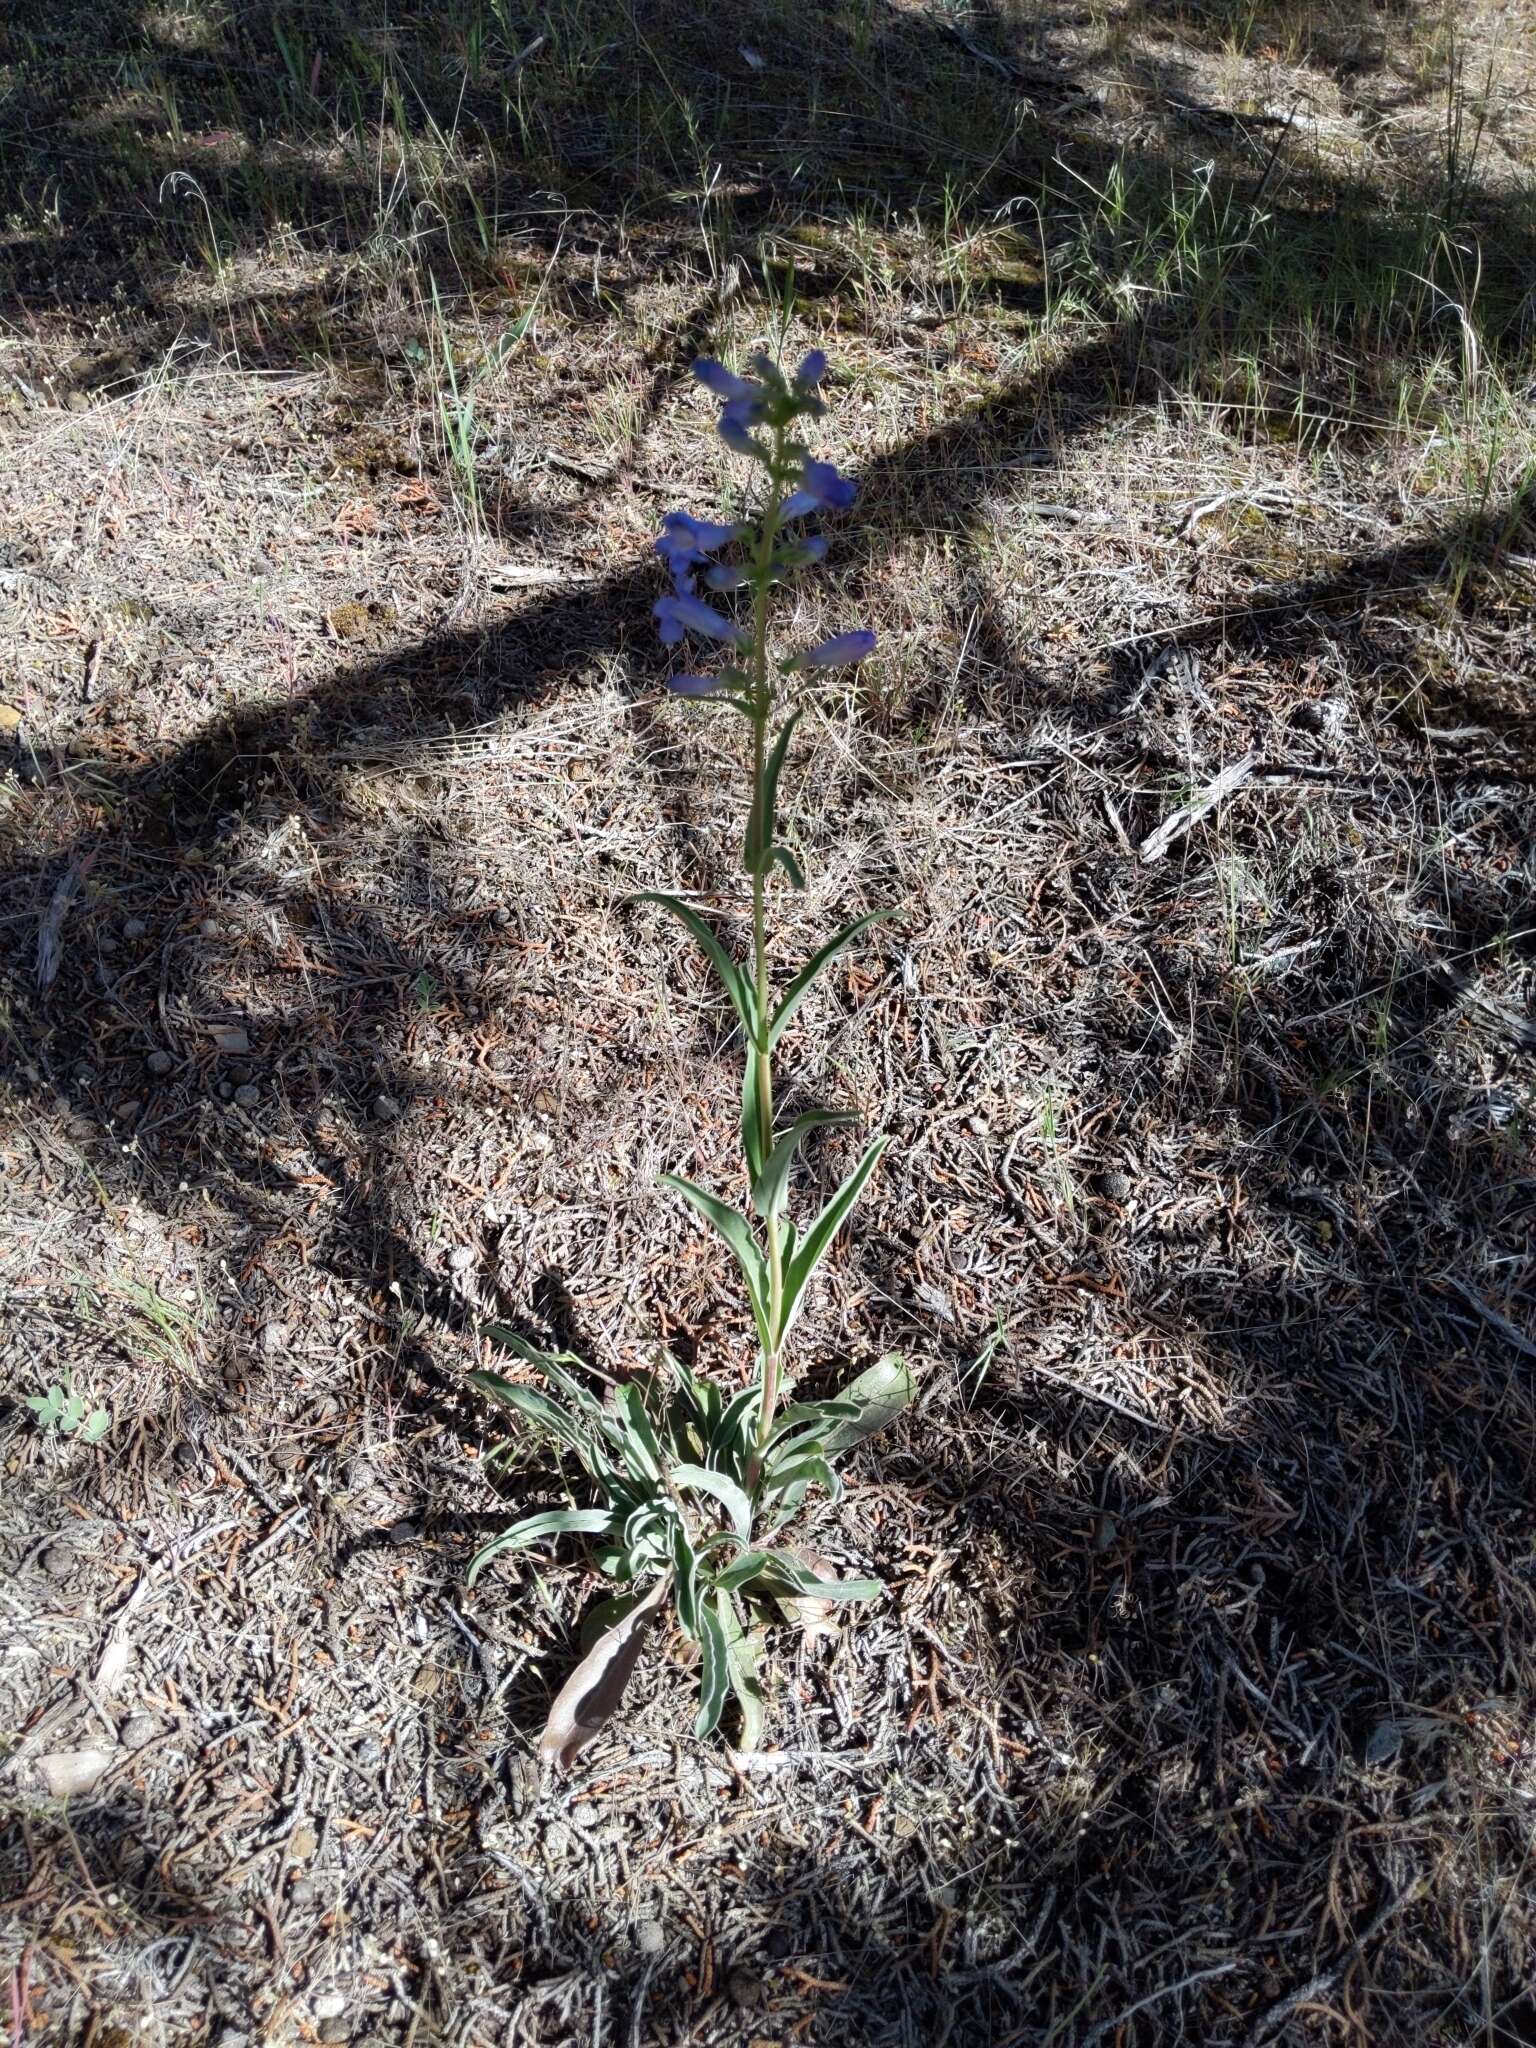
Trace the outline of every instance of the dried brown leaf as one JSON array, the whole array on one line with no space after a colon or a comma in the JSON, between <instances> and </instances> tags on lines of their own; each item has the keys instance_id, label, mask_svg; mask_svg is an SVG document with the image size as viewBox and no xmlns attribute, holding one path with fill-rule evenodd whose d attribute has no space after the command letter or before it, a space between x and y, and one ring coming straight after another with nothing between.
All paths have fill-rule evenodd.
<instances>
[{"instance_id":1,"label":"dried brown leaf","mask_svg":"<svg viewBox=\"0 0 1536 2048\"><path fill-rule=\"evenodd\" d=\"M648 1596L601 1636L561 1689L552 1706L539 1746L539 1755L567 1770L580 1750L602 1730L617 1709L638 1660L648 1626L670 1590L670 1578L662 1578Z\"/></svg>"}]
</instances>

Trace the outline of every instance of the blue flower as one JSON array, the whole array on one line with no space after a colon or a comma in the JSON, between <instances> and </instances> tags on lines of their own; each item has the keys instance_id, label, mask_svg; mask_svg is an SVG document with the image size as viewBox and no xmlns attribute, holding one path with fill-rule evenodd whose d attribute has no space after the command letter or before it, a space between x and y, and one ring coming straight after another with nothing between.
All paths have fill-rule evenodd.
<instances>
[{"instance_id":1,"label":"blue flower","mask_svg":"<svg viewBox=\"0 0 1536 2048\"><path fill-rule=\"evenodd\" d=\"M750 638L746 632L694 596L682 594L659 599L652 609L663 645L676 645L690 631L703 637L721 640L737 646L745 646Z\"/></svg>"},{"instance_id":2,"label":"blue flower","mask_svg":"<svg viewBox=\"0 0 1536 2048\"><path fill-rule=\"evenodd\" d=\"M722 678L686 673L677 673L666 678L666 687L676 694L689 698L702 698L717 694L724 686Z\"/></svg>"},{"instance_id":3,"label":"blue flower","mask_svg":"<svg viewBox=\"0 0 1536 2048\"><path fill-rule=\"evenodd\" d=\"M824 535L806 535L784 548L775 559L784 567L793 568L816 565L824 560L828 551L828 543Z\"/></svg>"},{"instance_id":4,"label":"blue flower","mask_svg":"<svg viewBox=\"0 0 1536 2048\"><path fill-rule=\"evenodd\" d=\"M750 581L747 571L729 565L713 564L705 572L705 581L713 590L725 592L742 587Z\"/></svg>"},{"instance_id":5,"label":"blue flower","mask_svg":"<svg viewBox=\"0 0 1536 2048\"><path fill-rule=\"evenodd\" d=\"M815 348L806 355L795 373L794 383L798 392L813 392L825 377L828 367L828 359L824 351Z\"/></svg>"},{"instance_id":6,"label":"blue flower","mask_svg":"<svg viewBox=\"0 0 1536 2048\"><path fill-rule=\"evenodd\" d=\"M764 395L760 386L731 372L719 362L709 358L699 358L692 363L692 371L695 377L717 396L728 401Z\"/></svg>"},{"instance_id":7,"label":"blue flower","mask_svg":"<svg viewBox=\"0 0 1536 2048\"><path fill-rule=\"evenodd\" d=\"M692 594L696 588L692 572L695 566L739 536L743 529L739 526L698 519L686 513L674 512L665 516L661 533L653 545L665 561L679 594Z\"/></svg>"},{"instance_id":8,"label":"blue flower","mask_svg":"<svg viewBox=\"0 0 1536 2048\"><path fill-rule=\"evenodd\" d=\"M807 457L803 464L800 487L788 496L781 507L781 517L787 519L799 518L811 513L846 509L857 498L858 484L852 479L841 475L833 464Z\"/></svg>"},{"instance_id":9,"label":"blue flower","mask_svg":"<svg viewBox=\"0 0 1536 2048\"><path fill-rule=\"evenodd\" d=\"M729 405L724 411L718 425L718 431L728 447L740 454L766 459L763 449L752 437L740 420L732 417Z\"/></svg>"},{"instance_id":10,"label":"blue flower","mask_svg":"<svg viewBox=\"0 0 1536 2048\"><path fill-rule=\"evenodd\" d=\"M798 656L793 665L796 669L841 667L865 660L875 650L876 638L872 630L858 629L832 636Z\"/></svg>"}]
</instances>

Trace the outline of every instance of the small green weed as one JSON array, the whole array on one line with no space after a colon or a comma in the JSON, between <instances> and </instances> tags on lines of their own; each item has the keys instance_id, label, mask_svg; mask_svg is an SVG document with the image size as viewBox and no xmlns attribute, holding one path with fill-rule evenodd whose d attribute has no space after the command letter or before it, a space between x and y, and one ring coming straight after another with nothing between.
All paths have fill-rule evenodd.
<instances>
[{"instance_id":1,"label":"small green weed","mask_svg":"<svg viewBox=\"0 0 1536 2048\"><path fill-rule=\"evenodd\" d=\"M97 1445L106 1435L111 1423L110 1411L104 1406L88 1407L84 1399L67 1386L56 1382L50 1384L45 1393L22 1396L23 1403L32 1411L42 1434L73 1438L86 1445Z\"/></svg>"}]
</instances>

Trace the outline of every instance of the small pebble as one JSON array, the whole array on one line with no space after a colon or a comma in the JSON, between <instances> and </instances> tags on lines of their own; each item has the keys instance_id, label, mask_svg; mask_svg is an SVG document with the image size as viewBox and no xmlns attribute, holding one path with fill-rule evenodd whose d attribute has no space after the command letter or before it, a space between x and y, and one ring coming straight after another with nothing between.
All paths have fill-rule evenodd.
<instances>
[{"instance_id":1,"label":"small pebble","mask_svg":"<svg viewBox=\"0 0 1536 2048\"><path fill-rule=\"evenodd\" d=\"M202 919L199 929L203 937L212 939L221 936L222 928L218 920L211 918Z\"/></svg>"},{"instance_id":2,"label":"small pebble","mask_svg":"<svg viewBox=\"0 0 1536 2048\"><path fill-rule=\"evenodd\" d=\"M135 917L126 920L122 927L122 936L124 940L131 943L143 940L147 935L148 926L143 919Z\"/></svg>"},{"instance_id":3,"label":"small pebble","mask_svg":"<svg viewBox=\"0 0 1536 2048\"><path fill-rule=\"evenodd\" d=\"M766 2000L766 1987L755 1971L739 1966L729 1972L726 1983L727 1992L733 2004L741 2011L757 2010Z\"/></svg>"},{"instance_id":4,"label":"small pebble","mask_svg":"<svg viewBox=\"0 0 1536 2048\"><path fill-rule=\"evenodd\" d=\"M402 1547L414 1541L417 1533L414 1523L407 1518L402 1518L391 1525L388 1534L390 1543L396 1547Z\"/></svg>"},{"instance_id":5,"label":"small pebble","mask_svg":"<svg viewBox=\"0 0 1536 2048\"><path fill-rule=\"evenodd\" d=\"M356 1746L355 1753L358 1764L365 1768L375 1767L381 1762L383 1753L379 1740L373 1734L367 1734L360 1739Z\"/></svg>"},{"instance_id":6,"label":"small pebble","mask_svg":"<svg viewBox=\"0 0 1536 2048\"><path fill-rule=\"evenodd\" d=\"M275 1446L272 1452L273 1463L280 1470L288 1471L295 1469L303 1463L304 1454L301 1446L291 1442L284 1442Z\"/></svg>"},{"instance_id":7,"label":"small pebble","mask_svg":"<svg viewBox=\"0 0 1536 2048\"><path fill-rule=\"evenodd\" d=\"M315 1996L312 2007L315 2017L322 2020L336 2018L345 2013L347 2000L344 1995L337 1991L328 1991Z\"/></svg>"},{"instance_id":8,"label":"small pebble","mask_svg":"<svg viewBox=\"0 0 1536 2048\"><path fill-rule=\"evenodd\" d=\"M505 906L497 905L490 913L489 921L493 929L503 930L511 923L511 913Z\"/></svg>"},{"instance_id":9,"label":"small pebble","mask_svg":"<svg viewBox=\"0 0 1536 2048\"><path fill-rule=\"evenodd\" d=\"M1100 1177L1100 1189L1105 1198L1116 1203L1123 1203L1131 1194L1131 1183L1129 1177L1122 1171L1111 1169L1104 1172Z\"/></svg>"},{"instance_id":10,"label":"small pebble","mask_svg":"<svg viewBox=\"0 0 1536 2048\"><path fill-rule=\"evenodd\" d=\"M235 1089L233 1098L236 1105L246 1109L254 1108L260 1102L260 1091L255 1085L247 1083Z\"/></svg>"},{"instance_id":11,"label":"small pebble","mask_svg":"<svg viewBox=\"0 0 1536 2048\"><path fill-rule=\"evenodd\" d=\"M306 1878L300 1877L293 1880L289 1887L289 1899L294 1906L304 1907L313 1903L317 1895L317 1889L314 1883Z\"/></svg>"},{"instance_id":12,"label":"small pebble","mask_svg":"<svg viewBox=\"0 0 1536 2048\"><path fill-rule=\"evenodd\" d=\"M659 1922L653 1919L642 1919L636 1923L634 1930L635 1945L640 1954L648 1956L660 1955L665 1944L664 1930Z\"/></svg>"},{"instance_id":13,"label":"small pebble","mask_svg":"<svg viewBox=\"0 0 1536 2048\"><path fill-rule=\"evenodd\" d=\"M191 1443L184 1441L176 1443L172 1454L173 1462L179 1470L185 1473L195 1473L199 1468L199 1459L197 1451Z\"/></svg>"},{"instance_id":14,"label":"small pebble","mask_svg":"<svg viewBox=\"0 0 1536 2048\"><path fill-rule=\"evenodd\" d=\"M372 1110L375 1117L383 1121L392 1121L400 1115L400 1106L388 1093L380 1093L372 1102Z\"/></svg>"},{"instance_id":15,"label":"small pebble","mask_svg":"<svg viewBox=\"0 0 1536 2048\"><path fill-rule=\"evenodd\" d=\"M75 1563L75 1553L68 1545L60 1543L50 1544L42 1555L41 1562L44 1573L56 1580L66 1579L72 1573Z\"/></svg>"},{"instance_id":16,"label":"small pebble","mask_svg":"<svg viewBox=\"0 0 1536 2048\"><path fill-rule=\"evenodd\" d=\"M158 1049L147 1055L145 1064L148 1072L154 1077L163 1077L171 1072L174 1065L173 1055L162 1049Z\"/></svg>"},{"instance_id":17,"label":"small pebble","mask_svg":"<svg viewBox=\"0 0 1536 2048\"><path fill-rule=\"evenodd\" d=\"M274 1320L266 1323L261 1329L259 1339L262 1350L270 1356L284 1351L289 1345L290 1333L288 1326L283 1322Z\"/></svg>"},{"instance_id":18,"label":"small pebble","mask_svg":"<svg viewBox=\"0 0 1536 2048\"><path fill-rule=\"evenodd\" d=\"M470 1246L460 1246L455 1248L451 1254L449 1262L451 1270L458 1274L466 1271L474 1264L475 1252Z\"/></svg>"},{"instance_id":19,"label":"small pebble","mask_svg":"<svg viewBox=\"0 0 1536 2048\"><path fill-rule=\"evenodd\" d=\"M572 1808L571 1818L577 1827L590 1830L598 1824L600 1817L599 1809L590 1802L580 1802Z\"/></svg>"},{"instance_id":20,"label":"small pebble","mask_svg":"<svg viewBox=\"0 0 1536 2048\"><path fill-rule=\"evenodd\" d=\"M218 1085L217 1093L222 1100L229 1101L234 1093L233 1085L227 1080L223 1080Z\"/></svg>"},{"instance_id":21,"label":"small pebble","mask_svg":"<svg viewBox=\"0 0 1536 2048\"><path fill-rule=\"evenodd\" d=\"M117 950L118 940L112 933L103 932L98 935L97 942L99 951L104 954L109 955Z\"/></svg>"},{"instance_id":22,"label":"small pebble","mask_svg":"<svg viewBox=\"0 0 1536 2048\"><path fill-rule=\"evenodd\" d=\"M347 2042L351 2037L351 2023L343 2016L333 2016L322 2021L317 2029L318 2037L321 2042L329 2044Z\"/></svg>"},{"instance_id":23,"label":"small pebble","mask_svg":"<svg viewBox=\"0 0 1536 2048\"><path fill-rule=\"evenodd\" d=\"M979 1136L987 1136L990 1130L989 1120L981 1114L971 1115L967 1120L966 1127L969 1133Z\"/></svg>"},{"instance_id":24,"label":"small pebble","mask_svg":"<svg viewBox=\"0 0 1536 2048\"><path fill-rule=\"evenodd\" d=\"M159 1725L154 1716L145 1712L135 1712L127 1717L120 1728L120 1739L124 1747L131 1751L139 1750L151 1742L159 1731Z\"/></svg>"}]
</instances>

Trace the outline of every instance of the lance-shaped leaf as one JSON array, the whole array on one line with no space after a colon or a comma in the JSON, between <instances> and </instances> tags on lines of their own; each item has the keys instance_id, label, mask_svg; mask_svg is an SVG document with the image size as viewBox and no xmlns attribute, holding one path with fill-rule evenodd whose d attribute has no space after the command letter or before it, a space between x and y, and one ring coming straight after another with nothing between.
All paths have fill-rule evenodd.
<instances>
[{"instance_id":1,"label":"lance-shaped leaf","mask_svg":"<svg viewBox=\"0 0 1536 2048\"><path fill-rule=\"evenodd\" d=\"M782 1208L787 1193L789 1176L796 1151L807 1135L816 1128L845 1126L857 1120L850 1112L812 1111L800 1115L776 1141L768 1159L754 1178L752 1193L753 1205L764 1219L774 1215Z\"/></svg>"},{"instance_id":2,"label":"lance-shaped leaf","mask_svg":"<svg viewBox=\"0 0 1536 2048\"><path fill-rule=\"evenodd\" d=\"M763 873L771 862L776 822L777 791L789 744L802 712L798 710L791 714L778 734L766 762L763 777L754 792L744 843L744 864L748 873Z\"/></svg>"},{"instance_id":3,"label":"lance-shaped leaf","mask_svg":"<svg viewBox=\"0 0 1536 2048\"><path fill-rule=\"evenodd\" d=\"M768 1304L768 1279L764 1255L745 1218L725 1204L681 1176L666 1174L661 1177L662 1183L675 1189L713 1226L733 1252L744 1276L762 1347L765 1353L772 1349Z\"/></svg>"},{"instance_id":4,"label":"lance-shaped leaf","mask_svg":"<svg viewBox=\"0 0 1536 2048\"><path fill-rule=\"evenodd\" d=\"M741 1134L743 1153L747 1163L749 1179L755 1181L766 1163L763 1134L761 1071L753 1049L749 1044L744 1067L742 1093Z\"/></svg>"},{"instance_id":5,"label":"lance-shaped leaf","mask_svg":"<svg viewBox=\"0 0 1536 2048\"><path fill-rule=\"evenodd\" d=\"M842 1497L843 1483L823 1455L808 1453L797 1457L789 1457L772 1465L768 1479L767 1492L769 1498L785 1496L798 1489L801 1496L811 1484L821 1484L834 1501Z\"/></svg>"},{"instance_id":6,"label":"lance-shaped leaf","mask_svg":"<svg viewBox=\"0 0 1536 2048\"><path fill-rule=\"evenodd\" d=\"M756 1043L759 1034L756 1019L756 990L750 978L732 958L707 922L693 907L674 895L662 892L641 892L632 901L654 903L668 910L681 921L698 941L710 959L747 1035L749 1042Z\"/></svg>"},{"instance_id":7,"label":"lance-shaped leaf","mask_svg":"<svg viewBox=\"0 0 1536 2048\"><path fill-rule=\"evenodd\" d=\"M698 1637L701 1653L701 1698L694 1731L700 1739L708 1737L718 1725L731 1685L731 1666L727 1639L715 1599L707 1598L700 1603L698 1614Z\"/></svg>"},{"instance_id":8,"label":"lance-shaped leaf","mask_svg":"<svg viewBox=\"0 0 1536 2048\"><path fill-rule=\"evenodd\" d=\"M841 1416L830 1425L825 1438L826 1448L832 1452L844 1451L890 1423L911 1401L916 1390L910 1366L902 1353L887 1353L845 1388L830 1406L851 1406L856 1413Z\"/></svg>"},{"instance_id":9,"label":"lance-shaped leaf","mask_svg":"<svg viewBox=\"0 0 1536 2048\"><path fill-rule=\"evenodd\" d=\"M552 1353L535 1346L506 1325L491 1323L480 1326L480 1332L498 1349L508 1352L532 1366L555 1387L582 1413L596 1420L601 1419L604 1413L600 1399L566 1368L573 1367L586 1371L591 1370L578 1355L568 1351Z\"/></svg>"},{"instance_id":10,"label":"lance-shaped leaf","mask_svg":"<svg viewBox=\"0 0 1536 2048\"><path fill-rule=\"evenodd\" d=\"M600 1637L556 1696L538 1746L540 1755L567 1770L582 1747L601 1731L618 1708L643 1646L645 1632L669 1591L669 1580L663 1576L653 1589Z\"/></svg>"},{"instance_id":11,"label":"lance-shaped leaf","mask_svg":"<svg viewBox=\"0 0 1536 2048\"><path fill-rule=\"evenodd\" d=\"M472 1585L487 1563L503 1553L524 1548L552 1536L569 1533L594 1535L608 1533L613 1525L610 1511L599 1509L547 1511L528 1517L516 1523L483 1546L472 1561L467 1574L467 1583Z\"/></svg>"},{"instance_id":12,"label":"lance-shaped leaf","mask_svg":"<svg viewBox=\"0 0 1536 2048\"><path fill-rule=\"evenodd\" d=\"M762 1577L772 1563L772 1555L765 1551L749 1551L741 1554L733 1564L717 1574L714 1582L717 1592L732 1593Z\"/></svg>"},{"instance_id":13,"label":"lance-shaped leaf","mask_svg":"<svg viewBox=\"0 0 1536 2048\"><path fill-rule=\"evenodd\" d=\"M476 1370L467 1375L469 1383L498 1404L512 1409L540 1433L586 1457L590 1455L591 1445L588 1433L553 1400L537 1390L506 1380L503 1376L487 1370Z\"/></svg>"},{"instance_id":14,"label":"lance-shaped leaf","mask_svg":"<svg viewBox=\"0 0 1536 2048\"><path fill-rule=\"evenodd\" d=\"M672 1467L671 1478L676 1485L708 1493L725 1508L738 1538L744 1544L751 1542L752 1510L747 1494L737 1482L725 1473L685 1462Z\"/></svg>"},{"instance_id":15,"label":"lance-shaped leaf","mask_svg":"<svg viewBox=\"0 0 1536 2048\"><path fill-rule=\"evenodd\" d=\"M874 1168L888 1140L883 1134L872 1143L857 1166L834 1194L800 1240L786 1266L781 1319L774 1341L780 1344L798 1310L810 1280Z\"/></svg>"},{"instance_id":16,"label":"lance-shaped leaf","mask_svg":"<svg viewBox=\"0 0 1536 2048\"><path fill-rule=\"evenodd\" d=\"M862 915L840 931L808 961L791 983L767 1027L767 1042L770 1049L774 1047L818 975L851 940L870 925L895 914L891 909L880 909Z\"/></svg>"},{"instance_id":17,"label":"lance-shaped leaf","mask_svg":"<svg viewBox=\"0 0 1536 2048\"><path fill-rule=\"evenodd\" d=\"M696 1638L699 1630L699 1596L697 1580L698 1560L680 1520L675 1518L669 1524L668 1536L670 1555L675 1576L678 1616L685 1633Z\"/></svg>"},{"instance_id":18,"label":"lance-shaped leaf","mask_svg":"<svg viewBox=\"0 0 1536 2048\"><path fill-rule=\"evenodd\" d=\"M831 1399L792 1403L779 1411L770 1428L768 1439L770 1445L776 1444L792 1432L823 1435L830 1421L852 1417L855 1410L842 1396Z\"/></svg>"},{"instance_id":19,"label":"lance-shaped leaf","mask_svg":"<svg viewBox=\"0 0 1536 2048\"><path fill-rule=\"evenodd\" d=\"M769 849L769 862L780 865L794 888L802 891L805 886L804 872L798 859L784 845L776 843Z\"/></svg>"},{"instance_id":20,"label":"lance-shaped leaf","mask_svg":"<svg viewBox=\"0 0 1536 2048\"><path fill-rule=\"evenodd\" d=\"M661 1468L661 1448L638 1386L626 1384L616 1390L615 1405L623 1420L621 1448L632 1477L644 1481L659 1481Z\"/></svg>"},{"instance_id":21,"label":"lance-shaped leaf","mask_svg":"<svg viewBox=\"0 0 1536 2048\"><path fill-rule=\"evenodd\" d=\"M711 1458L736 1459L748 1449L755 1433L755 1426L763 1392L759 1383L753 1383L739 1393L724 1410L718 1424L709 1434L708 1449Z\"/></svg>"},{"instance_id":22,"label":"lance-shaped leaf","mask_svg":"<svg viewBox=\"0 0 1536 2048\"><path fill-rule=\"evenodd\" d=\"M874 1579L840 1578L819 1573L789 1551L775 1551L770 1554L761 1580L770 1588L832 1601L862 1601L877 1597L883 1590L880 1582Z\"/></svg>"},{"instance_id":23,"label":"lance-shaped leaf","mask_svg":"<svg viewBox=\"0 0 1536 2048\"><path fill-rule=\"evenodd\" d=\"M765 1716L763 1693L758 1671L761 1636L744 1629L734 1601L728 1593L717 1594L717 1609L726 1644L730 1681L741 1711L741 1750L750 1752L756 1749L761 1739Z\"/></svg>"}]
</instances>

